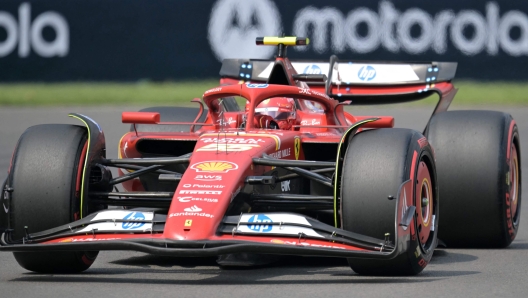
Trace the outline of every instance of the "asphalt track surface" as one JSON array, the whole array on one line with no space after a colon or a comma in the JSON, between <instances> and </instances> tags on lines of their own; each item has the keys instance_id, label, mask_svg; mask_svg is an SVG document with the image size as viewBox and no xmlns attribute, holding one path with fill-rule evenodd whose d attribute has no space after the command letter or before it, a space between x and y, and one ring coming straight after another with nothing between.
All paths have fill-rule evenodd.
<instances>
[{"instance_id":1,"label":"asphalt track surface","mask_svg":"<svg viewBox=\"0 0 528 298\"><path fill-rule=\"evenodd\" d=\"M522 205L523 217L519 233L511 246L505 249L488 250L466 249L437 249L431 262L421 275L410 277L363 277L354 273L342 259L288 257L271 266L250 269L222 270L216 264L214 259L184 259L159 257L133 252L102 252L91 268L84 273L75 275L50 275L30 273L18 266L11 253L0 253L0 297L188 297L371 297L527 297L528 290L528 201ZM104 108L12 108L0 107L0 182L6 177L11 155L18 138L28 126L44 123L77 123L67 117L67 112L79 112L91 117L100 123L106 134L108 157L115 158L117 154L117 142L128 126L120 123L120 112L124 110L137 110L138 107ZM397 127L408 127L422 130L430 114L431 108L414 107L405 109L395 106L391 108L358 108L357 115L377 114L395 116ZM512 114L518 124L521 136L522 157L528 158L528 105L524 107L492 107ZM522 165L524 174L523 184L527 186L528 164L525 159ZM478 106L473 109L491 109Z\"/></svg>"}]
</instances>

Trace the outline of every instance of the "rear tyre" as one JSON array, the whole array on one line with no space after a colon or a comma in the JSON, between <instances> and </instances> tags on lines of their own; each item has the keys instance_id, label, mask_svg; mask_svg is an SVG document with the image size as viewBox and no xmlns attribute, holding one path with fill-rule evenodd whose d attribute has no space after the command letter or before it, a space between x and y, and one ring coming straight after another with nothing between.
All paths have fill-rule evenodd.
<instances>
[{"instance_id":1,"label":"rear tyre","mask_svg":"<svg viewBox=\"0 0 528 298\"><path fill-rule=\"evenodd\" d=\"M343 229L383 240L385 233L390 233L392 244L394 242L396 200L388 200L389 195L397 198L400 185L411 178L414 182L413 193L405 195L411 196L416 212L410 227L411 234L407 250L391 260L358 259L354 258L347 259L353 271L363 275L414 275L420 273L429 262L437 243L437 231L439 208L434 159L431 148L424 137L418 132L406 129L379 129L366 131L358 134L351 139L344 158L341 185L341 217Z\"/></svg>"},{"instance_id":2,"label":"rear tyre","mask_svg":"<svg viewBox=\"0 0 528 298\"><path fill-rule=\"evenodd\" d=\"M492 111L450 111L437 114L431 120L426 133L435 151L440 192L442 199L441 211L442 217L439 228L439 237L449 247L506 247L513 241L518 231L521 211L521 166L519 133L515 122L509 114Z\"/></svg>"},{"instance_id":3,"label":"rear tyre","mask_svg":"<svg viewBox=\"0 0 528 298\"><path fill-rule=\"evenodd\" d=\"M15 241L24 238L26 225L30 234L66 224L78 219L81 205L79 193L79 188L86 154L87 140L87 133L85 128L72 125L50 124L29 127L20 138L14 155L8 180L8 184L13 190L10 196L10 226L13 231L12 237ZM84 271L89 268L99 252L15 252L14 256L18 263L24 268L31 271L43 273L72 273ZM87 203L83 202L84 214L87 209Z\"/></svg>"}]
</instances>

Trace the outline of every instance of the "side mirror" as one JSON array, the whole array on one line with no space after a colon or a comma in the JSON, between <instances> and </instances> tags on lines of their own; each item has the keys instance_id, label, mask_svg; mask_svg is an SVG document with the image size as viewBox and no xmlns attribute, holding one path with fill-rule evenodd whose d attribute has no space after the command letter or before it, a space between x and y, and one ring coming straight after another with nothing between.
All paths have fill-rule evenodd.
<instances>
[{"instance_id":1,"label":"side mirror","mask_svg":"<svg viewBox=\"0 0 528 298\"><path fill-rule=\"evenodd\" d=\"M156 112L123 112L122 115L122 123L137 124L156 124L160 122L160 114Z\"/></svg>"}]
</instances>

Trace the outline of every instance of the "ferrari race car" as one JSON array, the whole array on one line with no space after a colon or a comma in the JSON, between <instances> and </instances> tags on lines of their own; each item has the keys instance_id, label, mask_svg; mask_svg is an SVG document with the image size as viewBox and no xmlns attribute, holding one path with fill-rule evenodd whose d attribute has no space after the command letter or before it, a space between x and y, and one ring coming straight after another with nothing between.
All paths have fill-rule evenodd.
<instances>
[{"instance_id":1,"label":"ferrari race car","mask_svg":"<svg viewBox=\"0 0 528 298\"><path fill-rule=\"evenodd\" d=\"M419 63L341 62L333 55L328 62L291 62L286 56L286 46L308 45L308 38L284 37L257 38L257 45L277 45L278 53L274 61L235 59L223 60L220 86L205 91L202 98L192 100L198 107L153 107L137 112L123 112L121 121L132 125L119 142L119 158L106 159L104 134L100 126L86 115L72 114L82 125L39 125L28 128L20 138L13 155L7 179L3 184L0 200L9 212L1 214L0 250L13 252L18 263L27 270L38 272L80 272L89 268L101 250L132 250L165 256L186 257L218 256L220 266L244 266L266 262L270 255L322 256L346 258L354 272L366 275L416 275L426 268L439 242L451 247L506 247L513 241L518 230L521 206L521 178L519 133L515 122L509 114L491 111L446 111L457 92L451 82L456 70L456 63L441 62ZM439 101L424 131L395 128L393 117L352 115L343 109L348 105L399 103L421 99L436 94ZM246 101L245 108L239 109L237 97Z\"/></svg>"}]
</instances>

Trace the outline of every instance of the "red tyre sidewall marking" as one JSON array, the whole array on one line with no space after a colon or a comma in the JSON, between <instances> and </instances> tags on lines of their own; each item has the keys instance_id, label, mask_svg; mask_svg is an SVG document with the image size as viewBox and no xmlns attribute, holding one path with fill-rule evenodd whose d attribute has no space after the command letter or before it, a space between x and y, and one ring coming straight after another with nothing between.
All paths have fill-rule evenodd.
<instances>
[{"instance_id":1,"label":"red tyre sidewall marking","mask_svg":"<svg viewBox=\"0 0 528 298\"><path fill-rule=\"evenodd\" d=\"M517 209L518 198L517 197L517 191L515 191L515 198L511 197L512 188L513 189L518 187L518 178L513 175L518 176L518 154L516 148L514 143L513 145L513 131L516 124L513 120L510 124L508 136L507 148L506 157L506 162L509 166L509 171L510 175L509 179L510 187L508 191L505 196L506 212L506 222L509 235L512 240L516 237L516 232L513 223L514 216L516 215ZM512 185L513 182L516 185Z\"/></svg>"},{"instance_id":2,"label":"red tyre sidewall marking","mask_svg":"<svg viewBox=\"0 0 528 298\"><path fill-rule=\"evenodd\" d=\"M410 178L414 186L416 182L414 177L418 153L417 151L414 151L411 165L410 174ZM414 241L416 238L416 234L415 225L411 223L410 235L411 233L411 239ZM415 200L412 198L416 197L411 194L410 196L407 196L407 206L413 206Z\"/></svg>"},{"instance_id":3,"label":"red tyre sidewall marking","mask_svg":"<svg viewBox=\"0 0 528 298\"><path fill-rule=\"evenodd\" d=\"M419 244L421 242L419 238L417 243L411 245L416 248L412 254L416 259L417 261L416 265L422 268L424 268L427 266L428 262L424 257ZM410 172L410 178L412 182L412 187L416 188L416 181L418 181L414 176L416 169L416 165L418 161L418 153L415 149L413 155ZM413 195L407 196L407 206L412 206L414 203L417 208L418 212L418 203L415 199L417 196L417 192ZM415 224L411 224L410 232L411 236L411 241L417 241L416 229Z\"/></svg>"},{"instance_id":4,"label":"red tyre sidewall marking","mask_svg":"<svg viewBox=\"0 0 528 298\"><path fill-rule=\"evenodd\" d=\"M512 155L510 165L510 181L511 185L509 193L509 200L511 204L511 218L514 220L517 212L518 200L519 177L518 173L519 173L518 153L515 145L513 145L511 149L512 149Z\"/></svg>"},{"instance_id":5,"label":"red tyre sidewall marking","mask_svg":"<svg viewBox=\"0 0 528 298\"><path fill-rule=\"evenodd\" d=\"M433 213L433 201L432 192L431 177L427 166L425 162L421 161L418 166L417 181L415 186L416 200L417 213L418 213L417 223L422 225L421 230L419 230L419 234L420 242L423 244L427 243L431 230L432 225L431 225ZM426 191L426 195L429 200L429 202L425 210L422 206L422 199L424 190Z\"/></svg>"}]
</instances>

